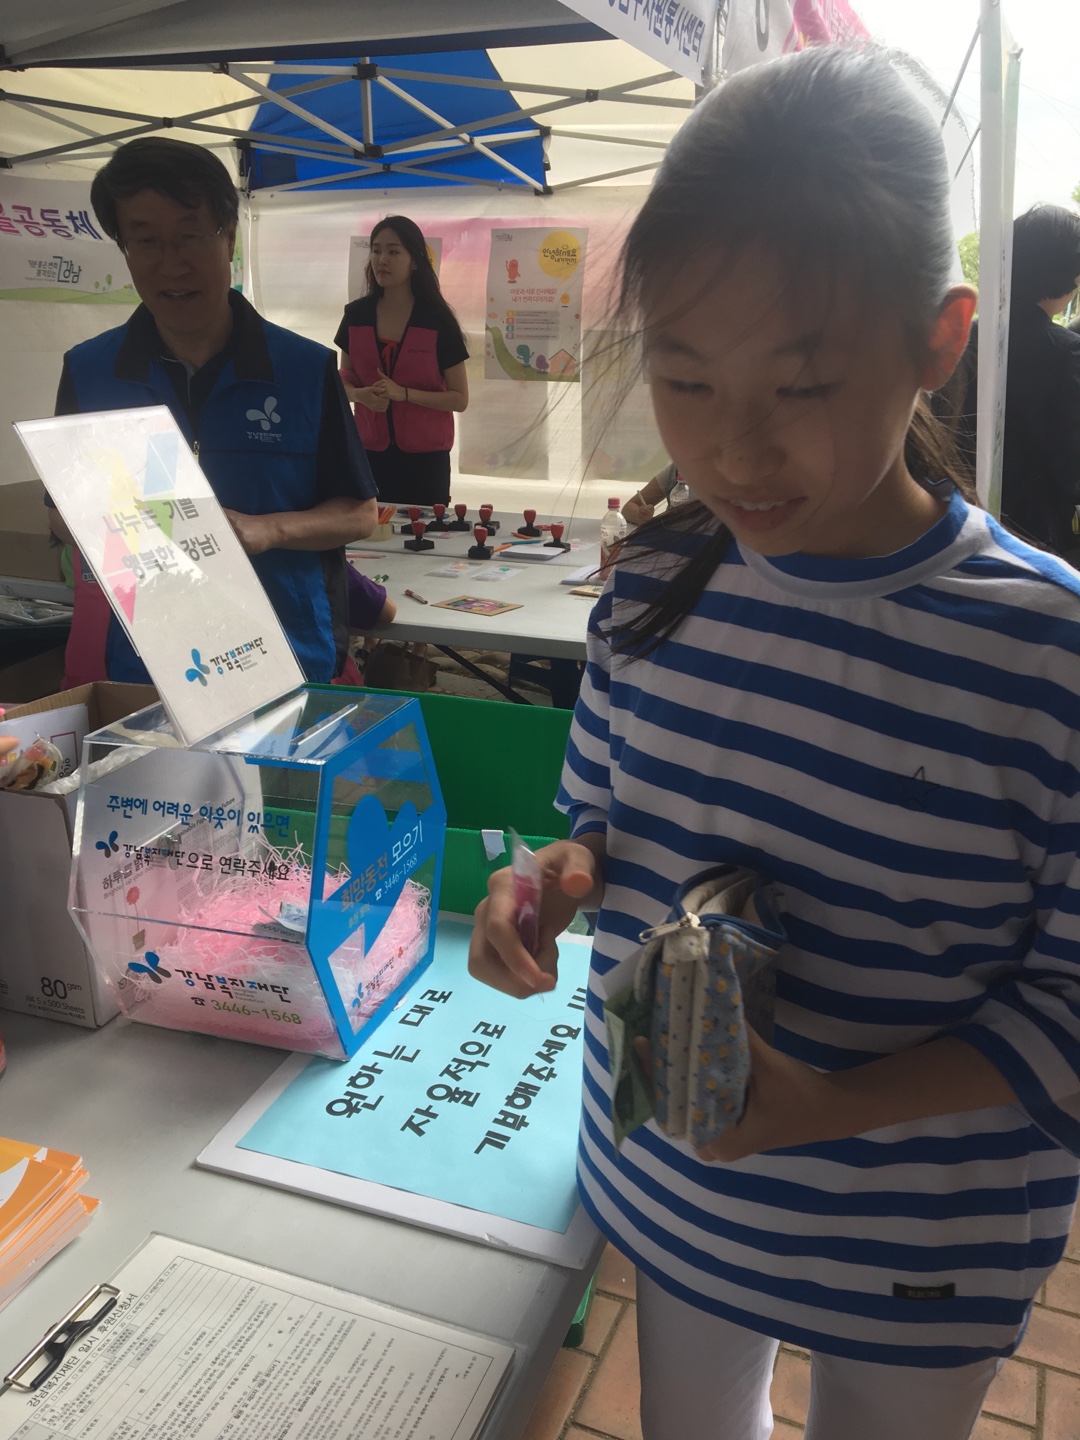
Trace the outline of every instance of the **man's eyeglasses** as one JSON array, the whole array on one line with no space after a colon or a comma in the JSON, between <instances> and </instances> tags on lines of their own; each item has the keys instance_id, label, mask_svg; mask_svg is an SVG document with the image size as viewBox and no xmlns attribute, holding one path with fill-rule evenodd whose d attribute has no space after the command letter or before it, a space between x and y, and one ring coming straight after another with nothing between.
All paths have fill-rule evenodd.
<instances>
[{"instance_id":1,"label":"man's eyeglasses","mask_svg":"<svg viewBox=\"0 0 1080 1440\"><path fill-rule=\"evenodd\" d=\"M225 226L220 226L215 230L194 230L186 231L170 239L153 236L141 236L123 244L120 248L129 260L142 264L160 263L170 250L181 260L198 260L209 254L215 242L225 231Z\"/></svg>"}]
</instances>

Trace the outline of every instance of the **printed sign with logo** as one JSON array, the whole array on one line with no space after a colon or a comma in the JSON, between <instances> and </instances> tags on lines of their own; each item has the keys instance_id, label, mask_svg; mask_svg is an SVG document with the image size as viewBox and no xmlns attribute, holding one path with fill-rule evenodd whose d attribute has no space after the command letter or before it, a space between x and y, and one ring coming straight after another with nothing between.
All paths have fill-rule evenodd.
<instances>
[{"instance_id":1,"label":"printed sign with logo","mask_svg":"<svg viewBox=\"0 0 1080 1440\"><path fill-rule=\"evenodd\" d=\"M12 177L0 179L0 299L138 304L138 297L132 285L123 255L114 242L104 234L90 204L90 185L67 181L30 180Z\"/></svg>"},{"instance_id":2,"label":"printed sign with logo","mask_svg":"<svg viewBox=\"0 0 1080 1440\"><path fill-rule=\"evenodd\" d=\"M351 302L367 293L366 269L370 258L370 236L353 236L350 240L348 280L348 300ZM440 237L424 236L429 260L436 275L440 272L443 242Z\"/></svg>"},{"instance_id":3,"label":"printed sign with logo","mask_svg":"<svg viewBox=\"0 0 1080 1440\"><path fill-rule=\"evenodd\" d=\"M116 615L153 679L178 737L189 746L303 684L304 675L255 572L168 409L164 406L16 423L15 428ZM258 435L269 434L281 423L275 396L268 396L261 409L248 411L247 423Z\"/></svg>"},{"instance_id":4,"label":"printed sign with logo","mask_svg":"<svg viewBox=\"0 0 1080 1440\"><path fill-rule=\"evenodd\" d=\"M580 374L582 298L587 230L539 226L512 230L498 229L491 232L486 320L485 377L554 383L579 381Z\"/></svg>"}]
</instances>

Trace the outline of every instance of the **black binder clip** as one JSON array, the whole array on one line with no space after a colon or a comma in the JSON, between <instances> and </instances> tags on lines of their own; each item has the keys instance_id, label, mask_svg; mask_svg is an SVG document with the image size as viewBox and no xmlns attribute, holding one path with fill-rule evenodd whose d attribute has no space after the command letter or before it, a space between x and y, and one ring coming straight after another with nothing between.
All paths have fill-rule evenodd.
<instances>
[{"instance_id":1,"label":"black binder clip","mask_svg":"<svg viewBox=\"0 0 1080 1440\"><path fill-rule=\"evenodd\" d=\"M104 1283L90 1290L0 1382L0 1395L11 1389L31 1393L39 1389L58 1369L73 1346L85 1335L95 1328L116 1306L120 1293L117 1287ZM26 1378L37 1366L41 1367L30 1378Z\"/></svg>"}]
</instances>

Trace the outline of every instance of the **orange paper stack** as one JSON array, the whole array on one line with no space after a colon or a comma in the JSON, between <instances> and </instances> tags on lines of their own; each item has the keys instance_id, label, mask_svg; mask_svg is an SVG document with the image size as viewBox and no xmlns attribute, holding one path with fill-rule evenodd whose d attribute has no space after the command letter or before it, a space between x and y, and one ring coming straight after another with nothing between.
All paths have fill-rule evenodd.
<instances>
[{"instance_id":1,"label":"orange paper stack","mask_svg":"<svg viewBox=\"0 0 1080 1440\"><path fill-rule=\"evenodd\" d=\"M32 1278L35 1273L85 1227L99 1202L79 1192L89 1175L78 1156L0 1137L0 1309Z\"/></svg>"}]
</instances>

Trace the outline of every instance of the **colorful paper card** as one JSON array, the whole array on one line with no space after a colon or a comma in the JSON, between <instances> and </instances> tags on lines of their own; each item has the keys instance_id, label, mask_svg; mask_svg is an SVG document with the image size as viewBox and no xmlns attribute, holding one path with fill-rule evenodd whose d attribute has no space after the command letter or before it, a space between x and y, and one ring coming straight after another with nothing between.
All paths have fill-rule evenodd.
<instances>
[{"instance_id":1,"label":"colorful paper card","mask_svg":"<svg viewBox=\"0 0 1080 1440\"><path fill-rule=\"evenodd\" d=\"M487 617L493 617L512 610L522 608L521 604L502 602L498 600L466 595L434 603L434 608L445 608L460 613L475 614Z\"/></svg>"},{"instance_id":2,"label":"colorful paper card","mask_svg":"<svg viewBox=\"0 0 1080 1440\"><path fill-rule=\"evenodd\" d=\"M470 926L440 919L434 961L405 999L349 1062L313 1059L236 1143L242 1149L362 1179L550 1231L565 1233L577 1211L576 1154L580 1106L585 994L590 947L573 941L561 945L559 988L543 997L517 1001L472 979L466 971Z\"/></svg>"},{"instance_id":3,"label":"colorful paper card","mask_svg":"<svg viewBox=\"0 0 1080 1440\"><path fill-rule=\"evenodd\" d=\"M161 406L16 423L15 427L38 472L158 690L178 738L188 746L223 729L302 684L305 678L260 581L168 408Z\"/></svg>"}]
</instances>

